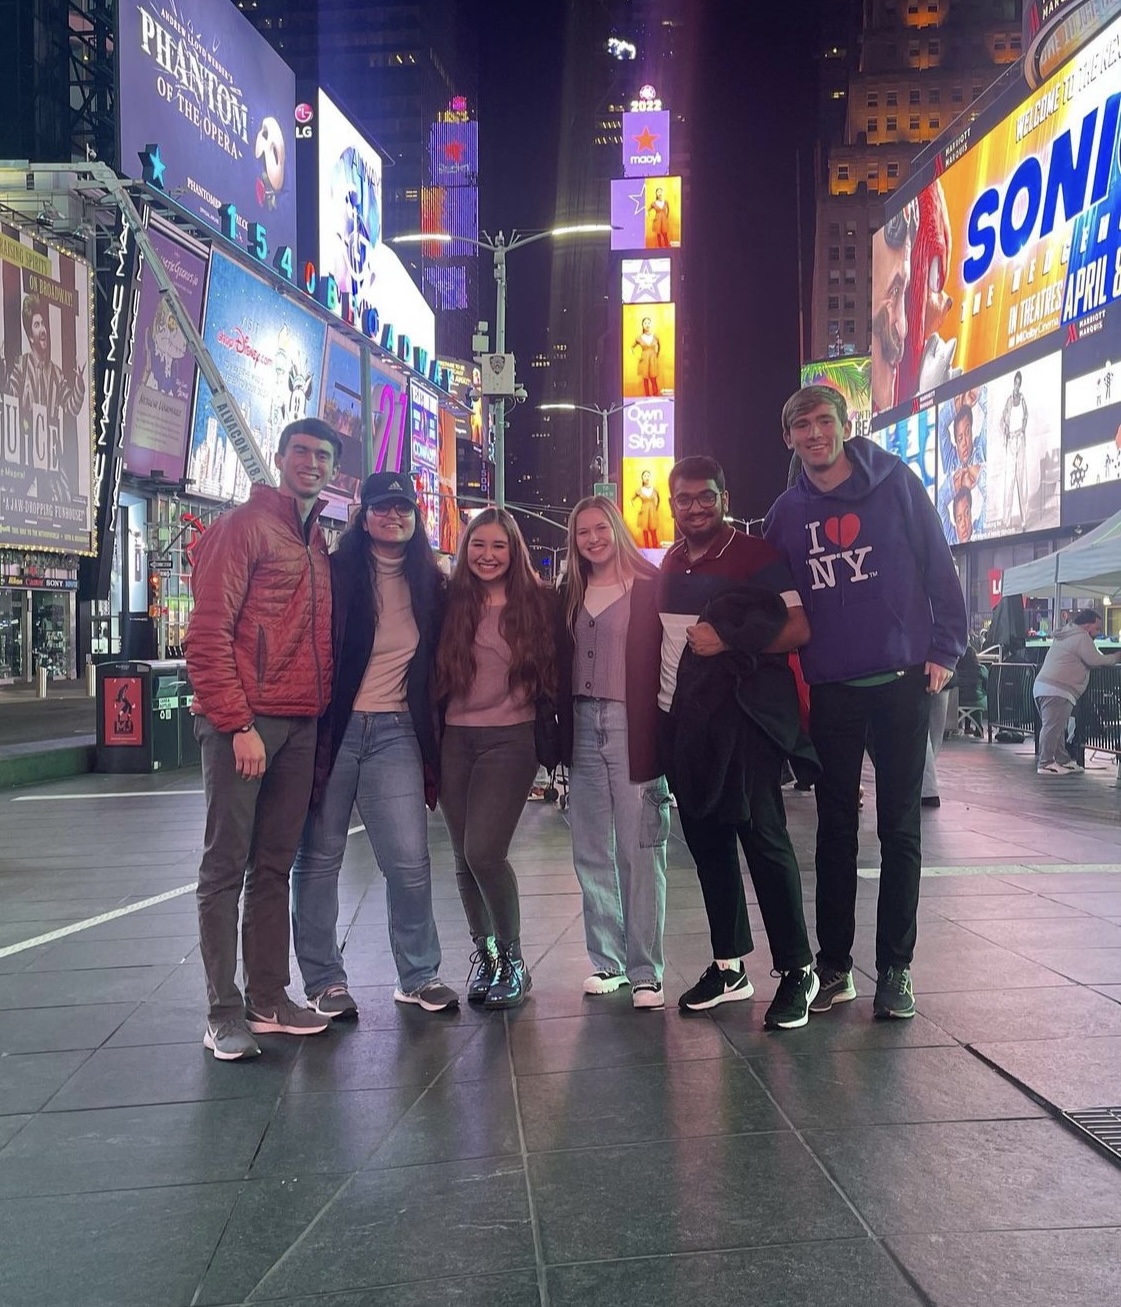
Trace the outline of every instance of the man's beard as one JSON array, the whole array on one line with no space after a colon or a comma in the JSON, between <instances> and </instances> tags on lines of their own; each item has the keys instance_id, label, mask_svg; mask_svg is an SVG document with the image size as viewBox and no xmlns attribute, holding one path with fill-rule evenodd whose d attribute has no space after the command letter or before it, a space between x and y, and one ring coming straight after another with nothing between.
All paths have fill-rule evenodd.
<instances>
[{"instance_id":1,"label":"man's beard","mask_svg":"<svg viewBox=\"0 0 1121 1307\"><path fill-rule=\"evenodd\" d=\"M874 337L879 343L884 362L892 368L897 367L902 358L904 337L896 331L886 308L881 308L874 317L872 327Z\"/></svg>"},{"instance_id":2,"label":"man's beard","mask_svg":"<svg viewBox=\"0 0 1121 1307\"><path fill-rule=\"evenodd\" d=\"M681 525L680 528L685 539L692 544L707 544L714 540L720 533L725 525L725 519L721 516L710 525L699 530Z\"/></svg>"}]
</instances>

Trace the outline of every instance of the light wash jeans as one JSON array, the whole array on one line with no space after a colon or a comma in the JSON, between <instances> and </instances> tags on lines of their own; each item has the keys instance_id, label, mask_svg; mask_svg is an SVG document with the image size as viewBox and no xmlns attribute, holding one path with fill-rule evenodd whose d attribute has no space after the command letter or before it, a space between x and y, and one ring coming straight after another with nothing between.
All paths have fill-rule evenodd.
<instances>
[{"instance_id":1,"label":"light wash jeans","mask_svg":"<svg viewBox=\"0 0 1121 1307\"><path fill-rule=\"evenodd\" d=\"M922 798L939 797L939 785L936 762L944 741L949 702L949 690L943 690L938 693L930 696L930 716L922 785Z\"/></svg>"},{"instance_id":2,"label":"light wash jeans","mask_svg":"<svg viewBox=\"0 0 1121 1307\"><path fill-rule=\"evenodd\" d=\"M582 888L586 942L593 970L626 974L631 982L661 981L664 967L663 936L665 918L667 844L669 832L669 794L664 776L640 785L630 781L625 704L603 699L576 699L574 706L574 745L570 779L569 806L575 868Z\"/></svg>"},{"instance_id":3,"label":"light wash jeans","mask_svg":"<svg viewBox=\"0 0 1121 1307\"><path fill-rule=\"evenodd\" d=\"M337 938L338 878L346 847L352 810L356 804L386 884L389 936L402 991L413 992L438 975L441 953L433 915L422 760L409 713L355 713L351 716L320 805L309 814L292 871L292 914L294 947L308 997L318 994L331 985L348 983Z\"/></svg>"}]
</instances>

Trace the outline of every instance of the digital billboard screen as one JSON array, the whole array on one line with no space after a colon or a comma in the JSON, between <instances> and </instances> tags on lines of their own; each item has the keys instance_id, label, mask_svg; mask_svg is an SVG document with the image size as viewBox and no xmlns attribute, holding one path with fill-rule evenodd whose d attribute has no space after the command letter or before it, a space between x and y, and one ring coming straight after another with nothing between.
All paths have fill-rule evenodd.
<instances>
[{"instance_id":1,"label":"digital billboard screen","mask_svg":"<svg viewBox=\"0 0 1121 1307\"><path fill-rule=\"evenodd\" d=\"M458 547L460 523L456 496L457 492L456 420L454 414L446 409L441 409L438 416L439 428L439 465L438 472L439 494L439 548L442 553L454 555Z\"/></svg>"},{"instance_id":2,"label":"digital billboard screen","mask_svg":"<svg viewBox=\"0 0 1121 1307\"><path fill-rule=\"evenodd\" d=\"M878 445L901 459L918 477L933 504L936 500L938 434L936 410L932 405L875 432L872 438Z\"/></svg>"},{"instance_id":3,"label":"digital billboard screen","mask_svg":"<svg viewBox=\"0 0 1121 1307\"><path fill-rule=\"evenodd\" d=\"M123 450L125 469L136 478L157 474L174 483L183 477L190 423L191 402L195 387L196 365L185 338L150 268L140 270L133 359L133 384L126 419ZM201 326L207 261L199 246L189 248L156 224L149 228L149 238L176 290L180 301L197 328Z\"/></svg>"},{"instance_id":4,"label":"digital billboard screen","mask_svg":"<svg viewBox=\"0 0 1121 1307\"><path fill-rule=\"evenodd\" d=\"M675 384L675 304L623 305L622 313L623 398L673 396Z\"/></svg>"},{"instance_id":5,"label":"digital billboard screen","mask_svg":"<svg viewBox=\"0 0 1121 1307\"><path fill-rule=\"evenodd\" d=\"M417 496L420 515L428 541L435 550L440 546L439 455L439 400L435 393L414 380L410 382L411 439L410 446L410 470Z\"/></svg>"},{"instance_id":6,"label":"digital billboard screen","mask_svg":"<svg viewBox=\"0 0 1121 1307\"><path fill-rule=\"evenodd\" d=\"M1063 414L1062 523L1064 527L1096 523L1116 512L1121 500L1121 361L1121 303L1078 323L1063 348Z\"/></svg>"},{"instance_id":7,"label":"digital billboard screen","mask_svg":"<svg viewBox=\"0 0 1121 1307\"><path fill-rule=\"evenodd\" d=\"M144 177L140 154L149 145L158 145L164 167L163 188L184 207L214 228L221 228L219 209L229 203L236 205L240 232L252 221L267 228L269 247L296 246L295 171L291 136L295 105L295 74L230 0L178 0L172 5L149 0L121 0L116 48L119 68L116 116L120 125L120 170L130 177Z\"/></svg>"},{"instance_id":8,"label":"digital billboard screen","mask_svg":"<svg viewBox=\"0 0 1121 1307\"><path fill-rule=\"evenodd\" d=\"M614 179L610 183L611 231L611 249L621 251L671 249L681 245L681 177L657 177L642 179Z\"/></svg>"},{"instance_id":9,"label":"digital billboard screen","mask_svg":"<svg viewBox=\"0 0 1121 1307\"><path fill-rule=\"evenodd\" d=\"M0 447L0 547L43 549L91 555L95 550L95 506L92 493L93 451L93 400L90 387L92 270L86 262L4 224L0 229L0 358L4 366Z\"/></svg>"},{"instance_id":10,"label":"digital billboard screen","mask_svg":"<svg viewBox=\"0 0 1121 1307\"><path fill-rule=\"evenodd\" d=\"M319 411L326 324L279 291L271 281L249 272L229 256L212 253L203 330L204 341L270 468L282 428L290 421ZM208 384L199 376L187 476L189 488L199 495L222 500L244 500L250 491L247 475L218 417Z\"/></svg>"},{"instance_id":11,"label":"digital billboard screen","mask_svg":"<svg viewBox=\"0 0 1121 1307\"><path fill-rule=\"evenodd\" d=\"M621 302L625 304L642 303L664 303L672 300L671 261L670 257L642 259L623 259L621 266Z\"/></svg>"},{"instance_id":12,"label":"digital billboard screen","mask_svg":"<svg viewBox=\"0 0 1121 1307\"><path fill-rule=\"evenodd\" d=\"M357 320L374 302L374 250L381 238L382 157L325 93L319 91L317 112L319 267L320 275L334 275L339 292L348 295Z\"/></svg>"},{"instance_id":13,"label":"digital billboard screen","mask_svg":"<svg viewBox=\"0 0 1121 1307\"><path fill-rule=\"evenodd\" d=\"M1059 468L1060 448L1061 358L1058 351L977 385L965 388L938 405L938 510L949 542L962 543L1058 527L1060 520Z\"/></svg>"},{"instance_id":14,"label":"digital billboard screen","mask_svg":"<svg viewBox=\"0 0 1121 1307\"><path fill-rule=\"evenodd\" d=\"M624 457L670 456L674 454L674 400L663 398L643 398L628 401L623 408L622 445Z\"/></svg>"},{"instance_id":15,"label":"digital billboard screen","mask_svg":"<svg viewBox=\"0 0 1121 1307\"><path fill-rule=\"evenodd\" d=\"M358 501L364 466L361 379L361 345L349 336L332 328L328 330L320 398L319 416L340 434L343 444L342 455L332 479L323 493L328 505L324 515L347 521L351 507Z\"/></svg>"},{"instance_id":16,"label":"digital billboard screen","mask_svg":"<svg viewBox=\"0 0 1121 1307\"><path fill-rule=\"evenodd\" d=\"M370 402L374 436L374 462L372 471L385 471L400 472L406 469L407 459L409 420L409 391L403 373L381 362L372 360L370 370Z\"/></svg>"},{"instance_id":17,"label":"digital billboard screen","mask_svg":"<svg viewBox=\"0 0 1121 1307\"><path fill-rule=\"evenodd\" d=\"M962 136L967 149L955 157L955 142L948 144L937 164L940 174L912 198L901 196L890 205L887 221L873 239L872 306L873 397L876 411L886 411L1034 342L1121 297L1121 166L1118 161L1121 79L1121 23L1113 23L978 141Z\"/></svg>"},{"instance_id":18,"label":"digital billboard screen","mask_svg":"<svg viewBox=\"0 0 1121 1307\"><path fill-rule=\"evenodd\" d=\"M622 116L623 158L623 176L629 178L666 175L669 171L670 155L670 113L666 110L624 112Z\"/></svg>"},{"instance_id":19,"label":"digital billboard screen","mask_svg":"<svg viewBox=\"0 0 1121 1307\"><path fill-rule=\"evenodd\" d=\"M647 551L661 550L673 543L674 527L670 505L669 474L675 461L670 455L645 458L625 457L622 462L621 512L636 546Z\"/></svg>"}]
</instances>

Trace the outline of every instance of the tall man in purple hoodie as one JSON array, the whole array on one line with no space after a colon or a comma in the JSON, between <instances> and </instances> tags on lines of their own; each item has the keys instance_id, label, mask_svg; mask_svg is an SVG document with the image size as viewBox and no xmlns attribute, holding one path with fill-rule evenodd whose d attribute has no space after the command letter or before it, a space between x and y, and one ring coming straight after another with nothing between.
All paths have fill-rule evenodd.
<instances>
[{"instance_id":1,"label":"tall man in purple hoodie","mask_svg":"<svg viewBox=\"0 0 1121 1307\"><path fill-rule=\"evenodd\" d=\"M829 387L807 385L790 397L781 412L784 441L803 460L801 477L775 503L766 521L765 537L785 557L798 584L813 634L799 654L810 691L810 733L824 771L817 785L816 903L820 989L810 1008L817 1013L857 996L852 977L857 877L859 784L866 737L870 731L875 751L877 820L881 860L876 942L877 984L873 1011L876 1017L912 1018L915 1009L910 970L915 944L921 861L921 790L931 695L944 688L966 646L967 620L964 600L938 515L918 478L897 458L862 437L846 441L851 428L844 397Z\"/></svg>"}]
</instances>

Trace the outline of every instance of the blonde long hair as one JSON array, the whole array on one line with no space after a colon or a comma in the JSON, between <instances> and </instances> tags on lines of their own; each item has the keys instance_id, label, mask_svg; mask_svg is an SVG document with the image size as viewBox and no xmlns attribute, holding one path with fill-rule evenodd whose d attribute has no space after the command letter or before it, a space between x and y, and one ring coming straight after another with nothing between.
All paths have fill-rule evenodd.
<instances>
[{"instance_id":1,"label":"blonde long hair","mask_svg":"<svg viewBox=\"0 0 1121 1307\"><path fill-rule=\"evenodd\" d=\"M614 502L600 495L593 495L580 500L571 511L568 523L568 554L569 564L565 580L565 620L569 630L574 631L577 618L584 601L591 564L579 553L576 542L577 519L582 512L591 509L598 509L604 514L611 526L616 548L615 564L619 582L624 584L636 577L654 577L656 571L639 552L621 515Z\"/></svg>"}]
</instances>

